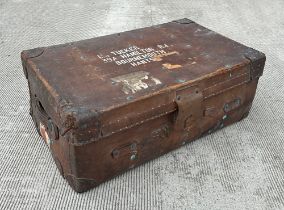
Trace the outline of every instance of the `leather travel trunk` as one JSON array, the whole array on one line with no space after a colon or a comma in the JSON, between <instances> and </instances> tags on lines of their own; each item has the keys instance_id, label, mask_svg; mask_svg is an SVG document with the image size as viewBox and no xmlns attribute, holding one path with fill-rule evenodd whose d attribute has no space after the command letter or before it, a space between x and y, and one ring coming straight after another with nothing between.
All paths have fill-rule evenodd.
<instances>
[{"instance_id":1,"label":"leather travel trunk","mask_svg":"<svg viewBox=\"0 0 284 210\"><path fill-rule=\"evenodd\" d=\"M231 40L188 19L182 19L154 26L56 46L44 47L23 51L21 55L24 72L27 79L30 93L30 113L38 131L49 147L58 169L74 190L78 192L83 192L125 171L166 153L204 135L243 119L247 116L251 107L259 78L262 74L265 61L265 54Z\"/></svg>"}]
</instances>

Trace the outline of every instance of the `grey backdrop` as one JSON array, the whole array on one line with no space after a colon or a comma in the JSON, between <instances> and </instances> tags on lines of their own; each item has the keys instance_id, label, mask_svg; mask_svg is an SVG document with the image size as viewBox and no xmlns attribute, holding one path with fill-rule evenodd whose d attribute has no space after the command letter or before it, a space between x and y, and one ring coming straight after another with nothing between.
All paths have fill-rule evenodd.
<instances>
[{"instance_id":1,"label":"grey backdrop","mask_svg":"<svg viewBox=\"0 0 284 210\"><path fill-rule=\"evenodd\" d=\"M194 1L152 0L126 1L117 0L77 1L0 0L0 144L0 209L17 209L40 209L90 209L209 209L284 209L284 130L283 126L284 116L283 80L284 60L284 0L276 0L234 1L235 0L213 1L198 0ZM187 17L226 36L266 53L267 60L264 74L260 81L255 100L249 117L243 121L187 145L177 150L126 173L84 194L76 194L61 177L44 142L37 134L29 114L29 100L27 83L22 72L20 57L21 50L79 40L161 23L183 17Z\"/></svg>"}]
</instances>

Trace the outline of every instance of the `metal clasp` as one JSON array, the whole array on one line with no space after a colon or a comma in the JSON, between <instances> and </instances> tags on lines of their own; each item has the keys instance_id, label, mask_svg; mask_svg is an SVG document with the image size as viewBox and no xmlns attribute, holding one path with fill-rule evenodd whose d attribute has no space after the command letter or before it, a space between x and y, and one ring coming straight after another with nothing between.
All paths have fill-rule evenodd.
<instances>
[{"instance_id":1,"label":"metal clasp","mask_svg":"<svg viewBox=\"0 0 284 210\"><path fill-rule=\"evenodd\" d=\"M114 159L118 159L120 157L126 157L128 156L131 161L133 161L137 159L138 157L138 146L136 142L134 142L131 144L125 145L115 149L112 152L112 156Z\"/></svg>"},{"instance_id":2,"label":"metal clasp","mask_svg":"<svg viewBox=\"0 0 284 210\"><path fill-rule=\"evenodd\" d=\"M186 131L190 133L190 137L198 136L200 133L200 128L199 123L202 118L203 114L203 108L202 104L203 100L203 95L198 86L190 86L192 87L187 87L176 91L176 103L178 107L177 114L175 121L175 130L180 131L178 132Z\"/></svg>"}]
</instances>

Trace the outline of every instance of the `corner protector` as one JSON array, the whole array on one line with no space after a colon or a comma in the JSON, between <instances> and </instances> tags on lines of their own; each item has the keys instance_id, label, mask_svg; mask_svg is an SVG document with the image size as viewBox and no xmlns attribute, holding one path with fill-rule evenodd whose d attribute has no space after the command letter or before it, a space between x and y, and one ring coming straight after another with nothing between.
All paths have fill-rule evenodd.
<instances>
[{"instance_id":1,"label":"corner protector","mask_svg":"<svg viewBox=\"0 0 284 210\"><path fill-rule=\"evenodd\" d=\"M76 129L79 133L83 133L90 123L93 126L97 127L98 131L100 131L101 124L99 118L99 114L96 110L92 110L82 107L76 107L73 103L68 101L64 99L59 100L59 106L60 120L61 126L60 131L59 131L61 136L64 136L65 134L73 129ZM77 139L78 135L71 135L68 139L69 143L74 144L82 144L87 142L81 142L83 141ZM100 132L96 132L98 133L93 138L97 137L98 136Z\"/></svg>"},{"instance_id":2,"label":"corner protector","mask_svg":"<svg viewBox=\"0 0 284 210\"><path fill-rule=\"evenodd\" d=\"M29 50L25 50L21 52L21 57L23 69L26 79L28 79L27 66L27 61L28 59L37 57L43 54L45 49L44 47L39 47L41 48L37 48Z\"/></svg>"},{"instance_id":3,"label":"corner protector","mask_svg":"<svg viewBox=\"0 0 284 210\"><path fill-rule=\"evenodd\" d=\"M38 47L40 48L29 49L31 50L26 50L22 51L21 56L22 54L22 58L27 59L25 60L41 56L44 52L46 48L44 47Z\"/></svg>"},{"instance_id":4,"label":"corner protector","mask_svg":"<svg viewBox=\"0 0 284 210\"><path fill-rule=\"evenodd\" d=\"M64 171L61 163L57 157L51 149L51 154L57 167L57 168L59 171L62 177L63 176L64 178Z\"/></svg>"},{"instance_id":5,"label":"corner protector","mask_svg":"<svg viewBox=\"0 0 284 210\"><path fill-rule=\"evenodd\" d=\"M57 106L56 110L57 110L59 117L59 121L60 125L58 126L59 128L59 133L62 137L63 136L74 127L76 119L74 116L74 114L72 111L73 107L73 103L67 100L60 97L59 97L57 101Z\"/></svg>"},{"instance_id":6,"label":"corner protector","mask_svg":"<svg viewBox=\"0 0 284 210\"><path fill-rule=\"evenodd\" d=\"M173 22L180 24L188 24L195 23L195 22L187 18L182 18L184 19L180 19L172 21Z\"/></svg>"},{"instance_id":7,"label":"corner protector","mask_svg":"<svg viewBox=\"0 0 284 210\"><path fill-rule=\"evenodd\" d=\"M72 189L78 193L81 193L86 191L98 185L97 181L93 179L84 178L80 178L73 176L75 175L67 174L65 177L68 183L72 188Z\"/></svg>"},{"instance_id":8,"label":"corner protector","mask_svg":"<svg viewBox=\"0 0 284 210\"><path fill-rule=\"evenodd\" d=\"M255 50L251 48L248 48L250 49L246 52L245 52L244 56L250 63L251 76L251 80L257 78L258 78L263 75L264 66L265 64L266 58L265 54L259 51Z\"/></svg>"}]
</instances>

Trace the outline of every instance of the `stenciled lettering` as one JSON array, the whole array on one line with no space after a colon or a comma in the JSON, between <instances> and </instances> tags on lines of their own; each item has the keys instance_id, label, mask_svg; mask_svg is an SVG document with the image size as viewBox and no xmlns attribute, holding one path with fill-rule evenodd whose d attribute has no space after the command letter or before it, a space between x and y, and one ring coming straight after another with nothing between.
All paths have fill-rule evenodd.
<instances>
[{"instance_id":1,"label":"stenciled lettering","mask_svg":"<svg viewBox=\"0 0 284 210\"><path fill-rule=\"evenodd\" d=\"M127 48L111 51L110 54L105 55L99 54L96 56L100 59L105 63L109 63L113 62L117 65L122 65L129 64L134 67L144 64L146 64L154 61L155 56L157 56L168 53L165 49L169 47L167 44L159 44L155 46L157 47L152 47L140 48L134 45Z\"/></svg>"}]
</instances>

